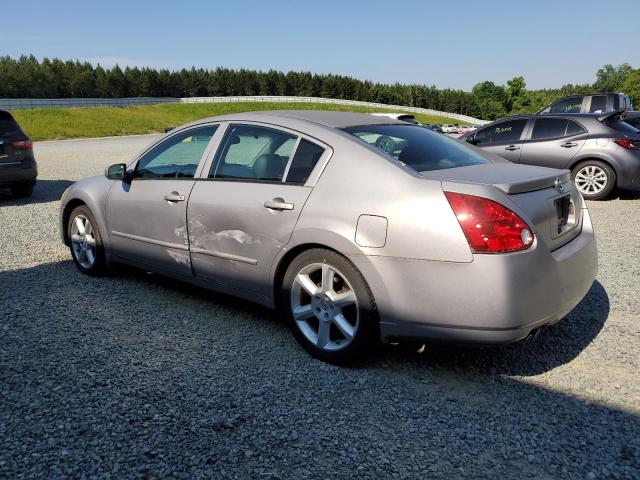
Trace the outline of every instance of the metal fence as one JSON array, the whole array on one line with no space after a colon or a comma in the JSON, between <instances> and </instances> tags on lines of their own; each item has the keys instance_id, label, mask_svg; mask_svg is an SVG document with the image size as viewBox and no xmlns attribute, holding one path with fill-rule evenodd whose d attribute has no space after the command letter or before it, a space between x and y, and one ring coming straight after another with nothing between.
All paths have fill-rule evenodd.
<instances>
[{"instance_id":1,"label":"metal fence","mask_svg":"<svg viewBox=\"0 0 640 480\"><path fill-rule=\"evenodd\" d=\"M415 107L349 100L316 97L278 96L230 96L226 97L192 97L184 98L162 97L114 98L77 98L55 99L0 99L0 108L10 110L49 108L107 107L145 105L173 103L213 103L246 102L310 103L323 104L334 104L372 108L386 110L433 115L476 124L485 124L490 122L466 115Z\"/></svg>"}]
</instances>

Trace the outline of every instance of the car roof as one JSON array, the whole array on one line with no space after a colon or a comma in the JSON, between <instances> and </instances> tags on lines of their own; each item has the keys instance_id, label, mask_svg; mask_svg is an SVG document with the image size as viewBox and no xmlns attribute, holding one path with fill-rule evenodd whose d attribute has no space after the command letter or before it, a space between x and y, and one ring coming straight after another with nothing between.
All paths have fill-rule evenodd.
<instances>
[{"instance_id":1,"label":"car roof","mask_svg":"<svg viewBox=\"0 0 640 480\"><path fill-rule=\"evenodd\" d=\"M300 120L317 124L332 128L345 128L355 126L393 124L406 125L408 123L385 116L376 116L362 113L316 110L269 110L267 111L247 112L207 118L206 121L231 121L235 120L256 121L265 121L269 124L270 118L275 117Z\"/></svg>"}]
</instances>

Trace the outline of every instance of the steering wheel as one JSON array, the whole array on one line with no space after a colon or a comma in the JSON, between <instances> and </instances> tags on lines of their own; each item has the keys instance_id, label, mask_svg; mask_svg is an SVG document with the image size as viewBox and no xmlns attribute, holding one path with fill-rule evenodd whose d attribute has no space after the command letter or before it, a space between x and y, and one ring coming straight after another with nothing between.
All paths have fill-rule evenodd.
<instances>
[{"instance_id":1,"label":"steering wheel","mask_svg":"<svg viewBox=\"0 0 640 480\"><path fill-rule=\"evenodd\" d=\"M391 137L385 135L381 135L381 136L377 138L375 143L376 147L388 154L392 155L397 148L396 143Z\"/></svg>"}]
</instances>

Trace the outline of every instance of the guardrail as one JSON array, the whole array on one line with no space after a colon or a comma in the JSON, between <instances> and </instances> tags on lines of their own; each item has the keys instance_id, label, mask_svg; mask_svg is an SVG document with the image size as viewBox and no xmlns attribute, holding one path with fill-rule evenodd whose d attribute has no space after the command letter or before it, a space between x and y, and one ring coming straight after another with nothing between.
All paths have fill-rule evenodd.
<instances>
[{"instance_id":1,"label":"guardrail","mask_svg":"<svg viewBox=\"0 0 640 480\"><path fill-rule=\"evenodd\" d=\"M108 107L164 104L169 103L217 103L240 102L262 102L334 104L365 107L386 110L434 115L475 124L485 124L490 122L466 115L423 108L361 101L315 97L281 96L228 96L224 97L189 97L185 98L163 97L109 98L72 98L50 99L0 99L0 109L12 110L50 108Z\"/></svg>"}]
</instances>

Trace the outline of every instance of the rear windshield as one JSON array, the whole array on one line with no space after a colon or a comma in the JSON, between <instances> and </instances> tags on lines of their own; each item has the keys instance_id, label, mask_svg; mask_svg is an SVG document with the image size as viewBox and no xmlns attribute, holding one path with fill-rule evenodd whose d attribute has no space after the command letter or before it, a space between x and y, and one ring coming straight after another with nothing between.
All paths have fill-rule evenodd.
<instances>
[{"instance_id":1,"label":"rear windshield","mask_svg":"<svg viewBox=\"0 0 640 480\"><path fill-rule=\"evenodd\" d=\"M627 123L621 120L611 121L605 123L610 127L622 132L629 133L640 133L638 129Z\"/></svg>"},{"instance_id":2,"label":"rear windshield","mask_svg":"<svg viewBox=\"0 0 640 480\"><path fill-rule=\"evenodd\" d=\"M0 111L0 136L9 133L14 132L19 129L18 125L9 113Z\"/></svg>"},{"instance_id":3,"label":"rear windshield","mask_svg":"<svg viewBox=\"0 0 640 480\"><path fill-rule=\"evenodd\" d=\"M409 125L368 125L364 126L344 128L344 131L357 137L369 144L419 172L491 163L490 161L463 144L455 140L421 127Z\"/></svg>"}]
</instances>

